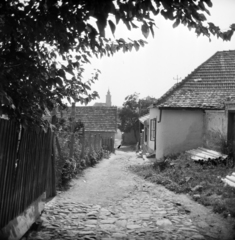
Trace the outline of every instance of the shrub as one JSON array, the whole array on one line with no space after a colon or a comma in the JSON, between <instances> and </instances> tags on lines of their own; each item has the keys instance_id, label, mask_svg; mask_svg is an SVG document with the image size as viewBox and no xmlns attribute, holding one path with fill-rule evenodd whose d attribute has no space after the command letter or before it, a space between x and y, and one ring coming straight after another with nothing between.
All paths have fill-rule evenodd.
<instances>
[{"instance_id":1,"label":"shrub","mask_svg":"<svg viewBox=\"0 0 235 240\"><path fill-rule=\"evenodd\" d=\"M62 169L61 176L61 182L63 186L70 180L75 176L77 167L76 164L75 160L73 159L66 159L64 165Z\"/></svg>"},{"instance_id":2,"label":"shrub","mask_svg":"<svg viewBox=\"0 0 235 240\"><path fill-rule=\"evenodd\" d=\"M99 161L102 159L104 153L103 149L96 150L92 147L85 146L84 150L84 154L85 155L81 156L82 150L82 145L79 137L80 136L75 134L74 145L74 157L73 159L69 158L70 144L70 132L61 132L57 134L61 150L61 156L56 156L57 187L60 189L67 188L68 186L69 181L73 178L84 169L88 167L93 166ZM59 164L59 158L61 157L64 159L63 160L62 164Z\"/></svg>"}]
</instances>

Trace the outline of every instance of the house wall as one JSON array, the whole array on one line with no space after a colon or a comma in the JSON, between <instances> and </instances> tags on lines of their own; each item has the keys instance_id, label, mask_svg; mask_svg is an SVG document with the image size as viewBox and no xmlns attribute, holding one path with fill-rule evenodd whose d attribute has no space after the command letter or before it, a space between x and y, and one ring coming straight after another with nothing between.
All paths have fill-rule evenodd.
<instances>
[{"instance_id":1,"label":"house wall","mask_svg":"<svg viewBox=\"0 0 235 240\"><path fill-rule=\"evenodd\" d=\"M203 146L203 138L204 114L202 110L162 110L162 114L160 123L158 123L160 116L160 109L151 109L152 114L150 114L150 119L157 116L156 139L156 158L160 158L167 155L180 152L201 146ZM155 142L151 141L154 148L154 143Z\"/></svg>"},{"instance_id":2,"label":"house wall","mask_svg":"<svg viewBox=\"0 0 235 240\"><path fill-rule=\"evenodd\" d=\"M214 110L207 110L205 113L205 119L204 138L204 147L214 150L221 151L223 151L223 144L227 139L227 119L226 112L223 110L216 111Z\"/></svg>"}]
</instances>

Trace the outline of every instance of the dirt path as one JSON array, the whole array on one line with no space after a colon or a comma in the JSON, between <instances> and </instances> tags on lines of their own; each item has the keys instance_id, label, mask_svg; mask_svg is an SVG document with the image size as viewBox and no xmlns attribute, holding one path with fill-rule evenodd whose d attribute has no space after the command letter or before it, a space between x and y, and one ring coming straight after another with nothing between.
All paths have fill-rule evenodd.
<instances>
[{"instance_id":1,"label":"dirt path","mask_svg":"<svg viewBox=\"0 0 235 240\"><path fill-rule=\"evenodd\" d=\"M208 209L190 200L187 196L175 194L158 185L153 184L142 179L132 173L128 170L128 166L135 164L143 164L143 160L135 156L137 155L126 147L120 151L116 151L116 155L112 155L109 159L105 159L95 166L84 171L83 175L73 181L70 190L61 194L52 201L46 206L46 210L42 217L43 223L43 227L41 231L30 235L29 239L63 239L92 239L189 239L233 239L234 233L230 223L226 221L218 215L214 214Z\"/></svg>"}]
</instances>

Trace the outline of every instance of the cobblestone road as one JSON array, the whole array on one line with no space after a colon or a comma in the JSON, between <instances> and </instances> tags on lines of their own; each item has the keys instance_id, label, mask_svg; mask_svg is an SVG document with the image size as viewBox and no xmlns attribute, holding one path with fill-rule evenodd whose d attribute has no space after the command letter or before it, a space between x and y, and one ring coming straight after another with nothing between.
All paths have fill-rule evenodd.
<instances>
[{"instance_id":1,"label":"cobblestone road","mask_svg":"<svg viewBox=\"0 0 235 240\"><path fill-rule=\"evenodd\" d=\"M190 219L184 207L166 194L162 194L161 190L151 183L132 175L128 171L124 166L130 161L130 155L135 162L133 155L123 153L120 157L118 153L110 159L105 159L106 165L89 170L88 174L75 181L76 183L72 189L67 192L62 194L55 198L46 205L45 211L41 217L42 225L39 231L30 233L27 240L69 239L67 240L78 239L90 240L93 239L107 240L116 239L144 239L181 240L218 239L218 233L215 229L209 233L203 232L196 227ZM97 186L88 182L95 182L97 176ZM105 175L105 180L100 178ZM123 163L118 164L117 160ZM112 168L116 163L116 168ZM128 185L126 181L130 181Z\"/></svg>"}]
</instances>

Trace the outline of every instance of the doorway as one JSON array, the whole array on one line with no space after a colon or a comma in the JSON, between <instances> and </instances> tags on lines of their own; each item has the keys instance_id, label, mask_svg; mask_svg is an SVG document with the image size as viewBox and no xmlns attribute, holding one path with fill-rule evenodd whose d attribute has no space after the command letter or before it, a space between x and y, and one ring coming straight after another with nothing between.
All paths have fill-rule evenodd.
<instances>
[{"instance_id":1,"label":"doorway","mask_svg":"<svg viewBox=\"0 0 235 240\"><path fill-rule=\"evenodd\" d=\"M235 148L235 111L229 111L228 114L228 125L227 140L228 146L233 153L233 157L234 156Z\"/></svg>"}]
</instances>

